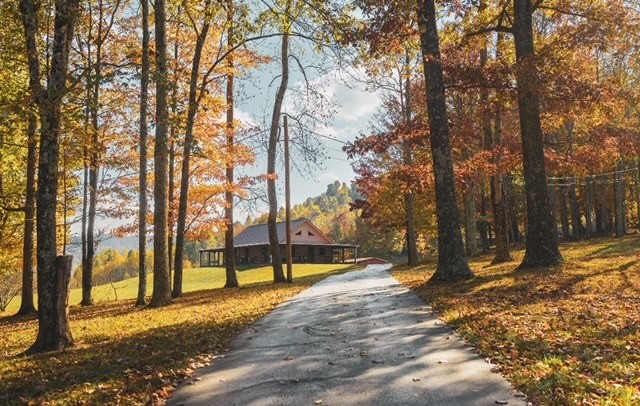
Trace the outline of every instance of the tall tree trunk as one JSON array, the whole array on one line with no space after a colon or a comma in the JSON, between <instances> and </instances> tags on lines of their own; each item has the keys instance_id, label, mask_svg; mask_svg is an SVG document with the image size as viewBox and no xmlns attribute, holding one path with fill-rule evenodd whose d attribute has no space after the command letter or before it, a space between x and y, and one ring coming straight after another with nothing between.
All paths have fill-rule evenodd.
<instances>
[{"instance_id":1,"label":"tall tree trunk","mask_svg":"<svg viewBox=\"0 0 640 406\"><path fill-rule=\"evenodd\" d=\"M569 228L569 219L567 203L566 192L565 186L560 186L558 190L559 190L560 194L561 222L563 238L566 241L570 241L572 240ZM567 181L564 177L560 179L561 184L565 185Z\"/></svg>"},{"instance_id":2,"label":"tall tree trunk","mask_svg":"<svg viewBox=\"0 0 640 406\"><path fill-rule=\"evenodd\" d=\"M468 257L474 257L478 255L478 251L476 227L476 218L475 195L476 188L473 180L468 190L467 190L463 197L464 226L465 232L465 246Z\"/></svg>"},{"instance_id":3,"label":"tall tree trunk","mask_svg":"<svg viewBox=\"0 0 640 406\"><path fill-rule=\"evenodd\" d=\"M526 247L524 258L519 268L559 265L563 260L558 245L558 238L554 228L554 223L549 202L543 145L543 136L540 118L540 103L538 93L539 82L537 78L532 19L533 8L531 0L514 0L514 18L513 31L517 61L516 78L518 94L518 106L522 141L526 204L527 208Z\"/></svg>"},{"instance_id":4,"label":"tall tree trunk","mask_svg":"<svg viewBox=\"0 0 640 406\"><path fill-rule=\"evenodd\" d=\"M599 207L597 217L598 233L606 234L610 232L609 216L608 201L608 187L607 183L608 179L601 176L600 179L602 179L599 189Z\"/></svg>"},{"instance_id":5,"label":"tall tree trunk","mask_svg":"<svg viewBox=\"0 0 640 406\"><path fill-rule=\"evenodd\" d=\"M282 264L282 259L277 228L277 213L276 174L275 170L280 116L286 90L288 85L289 73L289 66L288 62L289 52L289 40L288 29L286 29L282 38L281 56L282 62L282 67L281 82L276 95L273 112L269 137L267 163L267 188L269 205L268 226L268 232L272 263L274 283L286 281Z\"/></svg>"},{"instance_id":6,"label":"tall tree trunk","mask_svg":"<svg viewBox=\"0 0 640 406\"><path fill-rule=\"evenodd\" d=\"M417 266L419 261L417 246L417 234L415 216L416 207L415 206L415 195L413 191L413 186L410 191L404 193L405 210L406 220L406 237L408 266ZM413 114L412 109L411 74L410 58L409 51L405 49L405 61L403 70L405 75L404 86L404 100L403 102L405 123L408 127L411 123ZM404 165L411 166L413 163L413 156L411 146L405 139L402 143L403 157L403 161Z\"/></svg>"},{"instance_id":7,"label":"tall tree trunk","mask_svg":"<svg viewBox=\"0 0 640 406\"><path fill-rule=\"evenodd\" d=\"M577 179L576 177L572 177L572 183L569 189L569 197L571 208L571 212L573 239L576 240L580 240L583 235L583 228L580 210L580 206L577 197L576 185Z\"/></svg>"},{"instance_id":8,"label":"tall tree trunk","mask_svg":"<svg viewBox=\"0 0 640 406\"><path fill-rule=\"evenodd\" d=\"M585 192L585 206L586 228L586 232L585 234L586 238L591 238L594 231L593 228L593 210L594 202L593 181L591 176L589 176L586 181Z\"/></svg>"},{"instance_id":9,"label":"tall tree trunk","mask_svg":"<svg viewBox=\"0 0 640 406\"><path fill-rule=\"evenodd\" d=\"M518 220L518 214L517 195L515 189L513 174L509 174L504 177L505 198L508 226L510 237L510 241L515 245L521 241L521 238ZM554 228L555 226L555 219L554 221ZM553 211L553 204L552 209Z\"/></svg>"},{"instance_id":10,"label":"tall tree trunk","mask_svg":"<svg viewBox=\"0 0 640 406\"><path fill-rule=\"evenodd\" d=\"M549 196L549 200L551 208L552 216L554 220L554 229L557 233L558 225L558 213L557 215L559 205L558 202L557 190L557 186L553 184L548 185Z\"/></svg>"},{"instance_id":11,"label":"tall tree trunk","mask_svg":"<svg viewBox=\"0 0 640 406\"><path fill-rule=\"evenodd\" d=\"M36 184L37 150L37 117L34 111L35 107L34 103L30 103L28 114L27 133L27 157L26 176L25 217L23 251L22 281L21 300L21 305L17 314L23 316L35 314L33 283L34 279L33 259L34 253L34 241L33 237L36 205L35 206Z\"/></svg>"},{"instance_id":12,"label":"tall tree trunk","mask_svg":"<svg viewBox=\"0 0 640 406\"><path fill-rule=\"evenodd\" d=\"M177 122L170 122L169 138L168 181L168 250L167 248L169 276L170 280L174 269L174 228L176 220L175 215L175 169ZM178 79L178 67L179 51L178 42L180 26L176 25L173 60L174 60L173 81L171 85L171 104L170 102L171 114L175 117L178 113L178 103L177 99ZM173 274L173 280L172 297L178 297L182 295L182 285L183 273L181 268L179 275ZM178 14L180 14L180 7L178 7Z\"/></svg>"},{"instance_id":13,"label":"tall tree trunk","mask_svg":"<svg viewBox=\"0 0 640 406\"><path fill-rule=\"evenodd\" d=\"M634 172L635 186L635 192L637 215L637 221L636 226L639 231L640 231L640 159L639 157L636 161L637 168Z\"/></svg>"},{"instance_id":14,"label":"tall tree trunk","mask_svg":"<svg viewBox=\"0 0 640 406\"><path fill-rule=\"evenodd\" d=\"M454 179L452 151L446 105L445 93L434 0L418 0L418 22L421 34L421 45L425 75L431 146L434 166L437 220L438 224L438 265L432 279L436 280L451 281L468 279L474 276L468 265L460 230L460 225Z\"/></svg>"},{"instance_id":15,"label":"tall tree trunk","mask_svg":"<svg viewBox=\"0 0 640 406\"><path fill-rule=\"evenodd\" d=\"M88 20L89 20L87 37L86 61L85 84L85 111L84 122L83 145L83 191L81 231L81 253L82 275L82 287L85 283L85 276L87 267L87 250L88 252L87 230L89 198L89 181L90 159L91 132L90 128L91 124L91 111L92 95L91 78L93 71L93 55L92 50L93 42L92 38L93 34L93 8L91 3L88 3Z\"/></svg>"},{"instance_id":16,"label":"tall tree trunk","mask_svg":"<svg viewBox=\"0 0 640 406\"><path fill-rule=\"evenodd\" d=\"M30 82L31 97L38 101L41 126L36 217L37 247L38 321L38 334L35 342L26 352L33 353L59 350L73 345L73 339L69 328L68 315L65 306L61 306L61 301L67 299L68 278L65 285L65 276L69 275L71 261L69 257L57 258L56 211L57 205L59 146L61 123L61 107L63 98L66 92L66 84L69 50L78 9L79 0L58 0L55 5L55 25L54 36L51 52L50 67L46 88L42 88L37 44L38 28L38 2L31 0L20 0L20 7L25 33Z\"/></svg>"},{"instance_id":17,"label":"tall tree trunk","mask_svg":"<svg viewBox=\"0 0 640 406\"><path fill-rule=\"evenodd\" d=\"M227 226L225 233L225 269L226 277L225 288L239 287L235 266L234 247L234 168L235 164L234 137L234 65L233 56L232 54L227 57L227 63L229 71L227 76L226 97L227 106L226 119L226 146L227 150L226 173L226 177L227 189L225 193L225 222ZM234 25L233 0L227 0L228 45L231 50L234 44Z\"/></svg>"},{"instance_id":18,"label":"tall tree trunk","mask_svg":"<svg viewBox=\"0 0 640 406\"><path fill-rule=\"evenodd\" d=\"M487 253L490 251L491 243L491 230L487 214L487 208L488 204L487 197L485 191L486 188L484 178L481 178L479 187L480 193L480 219L476 222L476 227L478 235L479 235L480 247L482 253Z\"/></svg>"},{"instance_id":19,"label":"tall tree trunk","mask_svg":"<svg viewBox=\"0 0 640 406\"><path fill-rule=\"evenodd\" d=\"M139 135L139 184L138 239L139 258L138 269L139 278L136 305L146 305L147 278L146 263L146 230L147 224L146 220L147 208L147 148L148 128L147 124L148 102L149 70L150 70L149 49L149 5L148 0L140 0L142 12L142 57L140 107L139 118L140 122Z\"/></svg>"},{"instance_id":20,"label":"tall tree trunk","mask_svg":"<svg viewBox=\"0 0 640 406\"><path fill-rule=\"evenodd\" d=\"M153 229L154 239L154 254L153 291L149 306L158 308L171 302L171 285L168 261L168 218L167 213L168 207L167 187L168 165L168 107L167 103L168 85L166 30L166 9L165 0L156 0L155 7L156 73L156 137L154 151L154 223Z\"/></svg>"},{"instance_id":21,"label":"tall tree trunk","mask_svg":"<svg viewBox=\"0 0 640 406\"><path fill-rule=\"evenodd\" d=\"M490 178L490 191L495 233L495 256L491 263L493 265L513 260L510 253L509 244L507 213L507 206L505 201L504 180L504 174L499 171ZM495 113L493 127L491 125L491 111L485 110L482 117L482 125L485 141L485 149L492 150L496 147L501 148L503 143L502 122L502 107L499 95L495 105ZM496 58L500 57L502 52L503 37L502 33L498 33L496 44ZM486 45L481 52L480 58L481 66L485 67L488 61L488 54ZM489 99L488 90L484 89L481 94L481 99L484 105L488 105ZM496 153L493 159L493 163L499 168L502 157L502 153Z\"/></svg>"},{"instance_id":22,"label":"tall tree trunk","mask_svg":"<svg viewBox=\"0 0 640 406\"><path fill-rule=\"evenodd\" d=\"M172 123L169 137L168 182L168 246L167 250L168 256L168 267L170 279L171 279L173 268L173 251L174 233L173 231L175 219L174 211L175 189L174 177L175 169L175 123ZM179 279L179 284L182 285L182 276ZM176 114L176 110L172 110L172 114ZM177 297L181 295L173 296L173 289L172 291L172 296Z\"/></svg>"},{"instance_id":23,"label":"tall tree trunk","mask_svg":"<svg viewBox=\"0 0 640 406\"><path fill-rule=\"evenodd\" d=\"M183 150L183 158L181 172L181 179L177 223L175 253L174 279L172 297L178 297L182 295L185 238L189 184L191 151L193 147L195 120L198 108L198 82L202 52L208 33L210 26L208 18L203 24L201 31L197 35L196 46L194 52L190 77L186 127Z\"/></svg>"},{"instance_id":24,"label":"tall tree trunk","mask_svg":"<svg viewBox=\"0 0 640 406\"><path fill-rule=\"evenodd\" d=\"M616 237L620 237L626 235L626 202L625 181L625 177L624 173L625 169L624 162L621 160L617 165L614 172L614 186L615 208L615 220L616 230L615 228Z\"/></svg>"}]
</instances>

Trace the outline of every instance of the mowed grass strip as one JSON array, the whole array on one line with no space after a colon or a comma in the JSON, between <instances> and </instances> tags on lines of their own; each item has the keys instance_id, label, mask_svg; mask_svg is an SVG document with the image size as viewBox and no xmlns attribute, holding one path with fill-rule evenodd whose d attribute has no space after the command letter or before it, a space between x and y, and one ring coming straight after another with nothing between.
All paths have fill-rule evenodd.
<instances>
[{"instance_id":1,"label":"mowed grass strip","mask_svg":"<svg viewBox=\"0 0 640 406\"><path fill-rule=\"evenodd\" d=\"M640 405L640 237L628 236L620 239L600 239L562 245L565 263L561 268L515 271L523 256L522 250L514 253L514 262L490 267L491 255L470 260L476 279L452 285L425 283L433 273L434 263L413 269L395 268L393 273L396 278L414 290L440 313L442 319L478 348L481 354L497 364L497 368L536 405Z\"/></svg>"},{"instance_id":2,"label":"mowed grass strip","mask_svg":"<svg viewBox=\"0 0 640 406\"><path fill-rule=\"evenodd\" d=\"M77 345L65 352L25 357L21 355L36 338L37 320L21 320L6 316L0 319L0 404L119 404L126 405L159 403L171 393L176 382L189 375L196 368L209 363L214 355L223 352L230 340L249 324L267 313L280 303L329 275L357 269L347 265L309 265L295 264L294 269L295 284L271 284L272 272L270 267L249 269L239 272L239 278L244 287L237 289L211 289L224 285L224 269L218 268L193 269L185 271L185 288L190 291L167 307L152 309L134 307L136 284L131 280L120 282L119 297L127 299L115 301L98 301L95 306L85 308L77 306L70 307L71 329Z\"/></svg>"}]
</instances>

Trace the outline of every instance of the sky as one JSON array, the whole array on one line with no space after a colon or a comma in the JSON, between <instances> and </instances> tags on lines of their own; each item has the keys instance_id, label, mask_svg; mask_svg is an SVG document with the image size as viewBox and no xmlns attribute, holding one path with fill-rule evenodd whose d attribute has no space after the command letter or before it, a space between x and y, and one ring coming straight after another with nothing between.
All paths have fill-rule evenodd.
<instances>
[{"instance_id":1,"label":"sky","mask_svg":"<svg viewBox=\"0 0 640 406\"><path fill-rule=\"evenodd\" d=\"M350 68L350 74L346 74L316 54L307 45L293 43L290 51L306 66L320 66L320 71L308 68L304 77L295 63L291 63L291 74L288 89L302 89L307 81L334 103L335 113L326 121L326 125L313 130L319 134L316 138L319 147L325 150L326 157L317 168L309 169L300 166L301 171L292 169L291 180L292 205L302 203L309 197L317 196L325 191L328 184L338 181L349 184L355 177L351 164L342 148L346 142L353 141L359 134L367 132L371 121L381 102L380 95L366 90L364 84L353 79L354 76L364 76ZM270 122L275 96L280 80L278 76L280 69L279 59L275 58L272 62L250 71L244 76L236 79L235 100L235 118L240 121L267 130ZM266 174L266 145L255 145L256 160L253 166L236 169L236 176ZM255 202L251 205L236 204L234 217L242 222L249 215L255 217L268 211L266 202ZM130 222L130 219L98 218L96 224L98 230L109 235L111 229ZM282 156L278 156L277 170L279 177L277 184L278 206L284 207L284 170ZM302 103L293 91L287 91L283 112L293 113ZM262 52L270 56L277 55L280 47L279 40L269 40L259 45ZM81 223L72 224L72 234L79 236ZM290 132L290 138L297 136L293 128ZM262 187L266 191L266 182Z\"/></svg>"},{"instance_id":2,"label":"sky","mask_svg":"<svg viewBox=\"0 0 640 406\"><path fill-rule=\"evenodd\" d=\"M342 149L345 142L353 141L360 133L366 133L381 102L379 93L366 91L364 84L353 80L353 74L347 75L321 58L304 49L308 65L322 65L322 72L318 73L313 69L307 70L307 81L335 103L335 113L328 121L327 125L314 130L321 135L316 137L317 141L325 151L326 156L319 168L308 171L302 167L303 173L292 169L291 182L292 205L304 202L309 197L317 196L325 191L328 184L337 181L349 183L355 178L351 163ZM270 122L275 96L280 80L278 76L280 65L279 60L275 60L269 64L251 72L239 81L240 85L236 97L236 118L242 121L269 127L264 124ZM256 149L257 158L254 167L237 170L240 174L244 173L253 175L266 173L266 151L263 147ZM288 89L304 88L306 82L296 64L290 63L291 74ZM277 169L279 173L278 188L278 207L284 206L284 169L280 155ZM295 92L287 91L282 112L292 112L300 101ZM242 220L247 213L246 209L239 207L235 217ZM257 213L267 211L265 204L257 208ZM295 137L296 133L290 130L290 138ZM277 48L275 44L271 44L271 48ZM267 50L270 45L262 45ZM291 53L296 53L293 45Z\"/></svg>"}]
</instances>

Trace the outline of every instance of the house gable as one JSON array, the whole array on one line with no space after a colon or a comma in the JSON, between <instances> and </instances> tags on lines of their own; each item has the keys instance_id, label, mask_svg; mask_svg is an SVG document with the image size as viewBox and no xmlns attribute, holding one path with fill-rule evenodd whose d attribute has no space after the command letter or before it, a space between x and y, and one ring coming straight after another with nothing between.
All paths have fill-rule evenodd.
<instances>
[{"instance_id":1,"label":"house gable","mask_svg":"<svg viewBox=\"0 0 640 406\"><path fill-rule=\"evenodd\" d=\"M292 243L295 244L305 243L306 244L333 244L333 242L308 220L306 220L296 227L292 229Z\"/></svg>"}]
</instances>

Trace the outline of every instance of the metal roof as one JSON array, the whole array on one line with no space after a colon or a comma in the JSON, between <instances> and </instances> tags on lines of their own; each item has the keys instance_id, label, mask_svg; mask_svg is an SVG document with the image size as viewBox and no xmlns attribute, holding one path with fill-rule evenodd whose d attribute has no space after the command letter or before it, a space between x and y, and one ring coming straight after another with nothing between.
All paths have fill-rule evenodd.
<instances>
[{"instance_id":1,"label":"metal roof","mask_svg":"<svg viewBox=\"0 0 640 406\"><path fill-rule=\"evenodd\" d=\"M239 248L265 245L269 245L268 228L267 224L251 225L234 237L234 248ZM294 243L291 245L318 246L329 246L335 248L357 248L357 245L329 243L331 244L313 243ZM301 218L296 220L291 221L291 228L292 232L306 222L308 223L330 241L311 221L305 218ZM286 222L277 222L277 230L279 242L282 244L286 236ZM200 252L218 251L222 251L225 247L216 247L218 248L201 249Z\"/></svg>"},{"instance_id":2,"label":"metal roof","mask_svg":"<svg viewBox=\"0 0 640 406\"><path fill-rule=\"evenodd\" d=\"M269 244L268 229L268 224L259 224L257 225L253 225L248 227L240 233L234 238L234 246L258 245ZM277 222L277 227L278 241L282 241L286 236L286 222ZM305 222L309 220L302 218L290 222L292 231L297 228Z\"/></svg>"}]
</instances>

